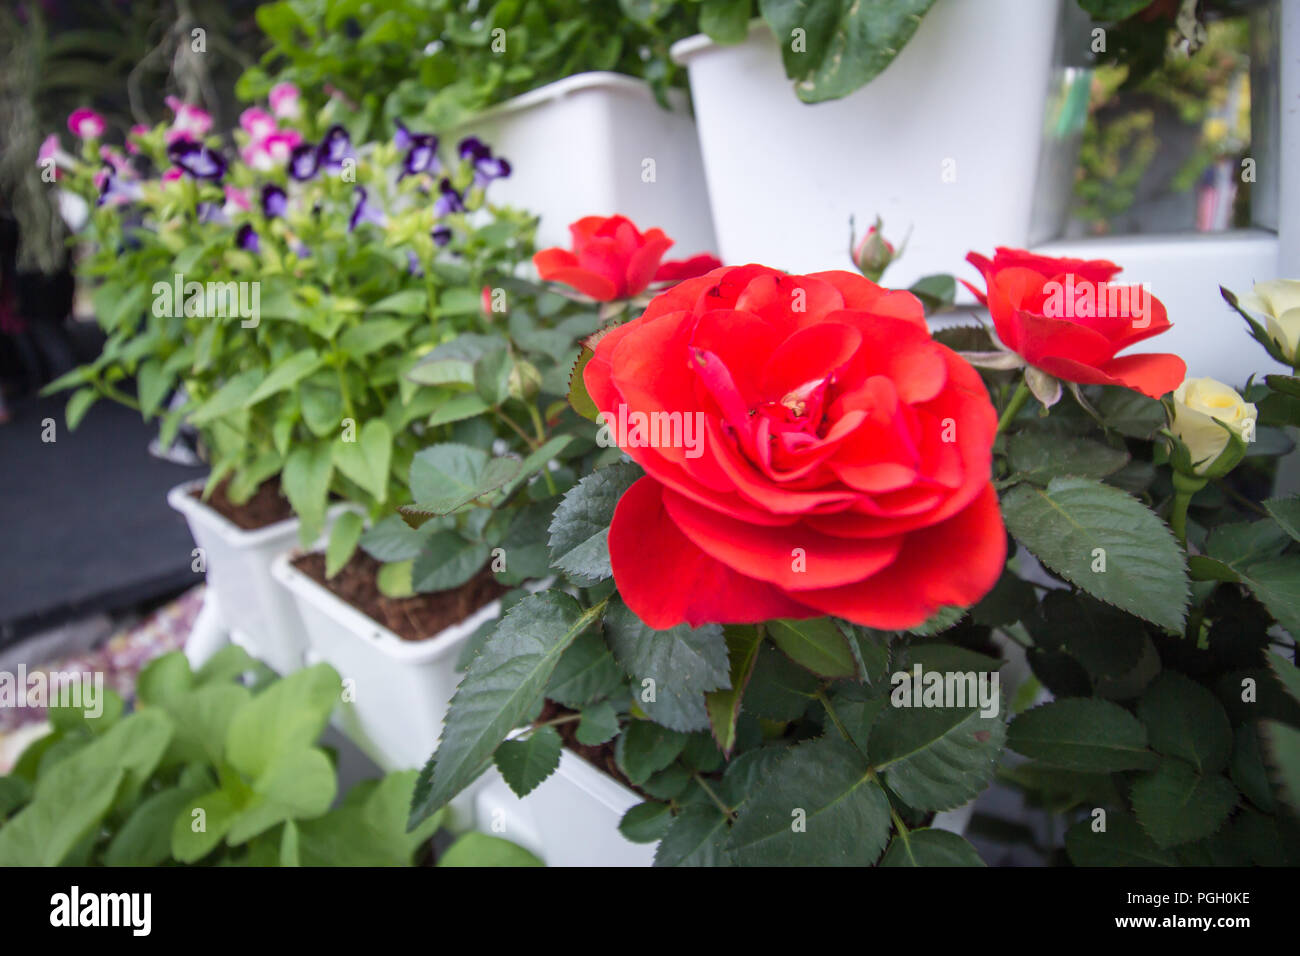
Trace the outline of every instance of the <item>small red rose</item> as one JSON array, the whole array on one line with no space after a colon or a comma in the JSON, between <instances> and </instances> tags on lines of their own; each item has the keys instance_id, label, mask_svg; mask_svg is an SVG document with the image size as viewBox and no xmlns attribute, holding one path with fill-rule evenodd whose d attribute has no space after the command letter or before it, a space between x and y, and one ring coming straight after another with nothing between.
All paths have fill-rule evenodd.
<instances>
[{"instance_id":1,"label":"small red rose","mask_svg":"<svg viewBox=\"0 0 1300 956\"><path fill-rule=\"evenodd\" d=\"M608 542L615 581L625 602L653 628L832 615L874 628L903 629L918 625L946 605L969 606L989 591L1004 569L1006 538L990 474L996 416L981 378L969 364L930 337L920 302L909 293L889 291L858 275L840 271L799 276L751 264L684 281L653 299L642 316L603 335L584 371L584 383L620 446L647 472L617 503Z\"/></svg>"},{"instance_id":2,"label":"small red rose","mask_svg":"<svg viewBox=\"0 0 1300 956\"><path fill-rule=\"evenodd\" d=\"M1178 386L1186 376L1186 363L1175 354L1153 353L1117 356L1117 352L1171 328L1164 305L1143 287L1110 282L1121 268L1110 261L1048 257L1010 248L998 248L992 260L972 251L966 259L982 273L987 289L983 292L964 280L964 284L989 308L998 337L1006 348L1018 354L1027 364L1061 380L1086 385L1122 385L1157 399Z\"/></svg>"},{"instance_id":3,"label":"small red rose","mask_svg":"<svg viewBox=\"0 0 1300 956\"><path fill-rule=\"evenodd\" d=\"M675 242L660 229L652 228L643 233L627 218L618 215L609 217L584 217L571 224L572 250L553 247L539 251L534 256L534 262L542 279L564 283L598 301L609 301L630 298L644 291L652 282L680 280L700 275L720 265L718 260L708 255L699 255L687 260L661 263L663 255Z\"/></svg>"}]
</instances>

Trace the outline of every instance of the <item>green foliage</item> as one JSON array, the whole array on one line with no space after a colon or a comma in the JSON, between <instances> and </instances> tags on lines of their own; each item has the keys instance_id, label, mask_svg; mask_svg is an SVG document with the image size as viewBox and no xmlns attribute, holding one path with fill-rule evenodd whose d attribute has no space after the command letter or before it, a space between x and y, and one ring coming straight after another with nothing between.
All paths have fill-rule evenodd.
<instances>
[{"instance_id":1,"label":"green foliage","mask_svg":"<svg viewBox=\"0 0 1300 956\"><path fill-rule=\"evenodd\" d=\"M250 691L238 678L256 665L241 649L232 646L222 651L196 673L179 651L154 659L140 673L134 712L106 706L100 718L64 711L52 720L53 732L27 749L10 777L0 778L0 866L79 864L138 866L172 863L231 865L276 862L286 865L408 865L439 824L436 815L408 833L405 820L417 774L406 771L359 784L332 810L337 787L332 759L317 741L340 695L340 677L326 665L317 665Z\"/></svg>"},{"instance_id":2,"label":"green foliage","mask_svg":"<svg viewBox=\"0 0 1300 956\"><path fill-rule=\"evenodd\" d=\"M475 10L453 0L389 0L375 5L336 0L282 0L260 6L256 19L271 46L259 65L246 71L237 89L244 98L263 98L275 82L294 82L317 108L326 104L324 88L330 84L357 106L368 128L384 132L394 118L444 131L479 110L564 77L587 71L611 71L647 80L662 102L673 87L684 87L684 74L667 57L670 43L698 31L699 2L634 2L630 0L496 0ZM710 22L734 35L736 9L724 11L710 0Z\"/></svg>"}]
</instances>

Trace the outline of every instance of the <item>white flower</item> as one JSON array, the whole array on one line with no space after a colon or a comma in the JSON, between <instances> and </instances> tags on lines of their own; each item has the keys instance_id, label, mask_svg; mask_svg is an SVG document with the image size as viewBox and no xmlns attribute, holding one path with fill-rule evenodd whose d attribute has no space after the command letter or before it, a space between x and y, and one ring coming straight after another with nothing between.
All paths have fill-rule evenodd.
<instances>
[{"instance_id":1,"label":"white flower","mask_svg":"<svg viewBox=\"0 0 1300 956\"><path fill-rule=\"evenodd\" d=\"M1264 316L1268 333L1291 364L1297 363L1297 354L1300 349L1300 280L1288 279L1275 279L1256 283L1252 292L1241 296L1239 302L1241 307Z\"/></svg>"},{"instance_id":2,"label":"white flower","mask_svg":"<svg viewBox=\"0 0 1300 956\"><path fill-rule=\"evenodd\" d=\"M1217 422L1222 423L1247 442L1253 440L1257 412L1254 404L1245 402L1234 389L1213 378L1188 378L1173 392L1174 414L1170 430L1188 448L1196 474L1204 474L1223 452L1229 441L1228 433Z\"/></svg>"}]
</instances>

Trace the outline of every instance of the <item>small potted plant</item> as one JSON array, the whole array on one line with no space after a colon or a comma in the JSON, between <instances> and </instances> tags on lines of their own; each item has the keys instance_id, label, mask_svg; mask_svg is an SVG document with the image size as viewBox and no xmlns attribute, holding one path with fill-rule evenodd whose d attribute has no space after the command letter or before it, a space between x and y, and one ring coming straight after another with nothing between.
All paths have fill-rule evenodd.
<instances>
[{"instance_id":1,"label":"small potted plant","mask_svg":"<svg viewBox=\"0 0 1300 956\"><path fill-rule=\"evenodd\" d=\"M360 535L362 516L382 510L401 489L422 428L445 392L419 389L402 376L425 352L479 322L481 277L528 254L530 221L525 214L485 206L485 189L510 171L507 164L488 166L465 154L452 161L431 135L402 128L390 142L355 143L330 109L308 115L294 90L280 87L269 110L251 106L241 117L233 160L210 134L210 120L203 111L175 101L172 123L130 132L127 155L102 143L103 125L94 114L74 115L69 127L84 140L80 158L64 157L64 184L96 198L97 205L83 238L89 248L84 270L99 281L97 315L110 336L100 358L50 387L78 387L69 402L70 424L100 395L128 402L147 416L162 415L162 440L166 444L183 420L198 430L212 470L201 494L193 487L175 489L169 499L189 520L200 548L195 569L210 569L218 621L283 673L300 666L305 642L290 601L269 579L270 560L297 540L313 542L349 501L360 511L335 528L335 554L345 561ZM129 375L139 382L135 398L120 388Z\"/></svg>"},{"instance_id":2,"label":"small potted plant","mask_svg":"<svg viewBox=\"0 0 1300 956\"><path fill-rule=\"evenodd\" d=\"M387 6L375 26L325 0L271 3L260 8L258 18L271 44L262 64L243 75L239 91L249 98L265 97L276 82L290 81L322 98L325 92L355 107L360 122L379 132L395 118L457 138L470 134L492 144L516 164L515 174L501 186L501 199L540 215L539 238L543 244L564 243L566 224L595 210L616 209L635 220L658 222L680 239L682 249L694 253L715 248L698 143L681 72L667 56L670 41L696 32L696 4L638 5L609 0L526 0L481 11L458 2L405 0Z\"/></svg>"},{"instance_id":3,"label":"small potted plant","mask_svg":"<svg viewBox=\"0 0 1300 956\"><path fill-rule=\"evenodd\" d=\"M645 863L626 841L654 843L657 865L979 865L980 857L939 815L967 804L990 783L1005 745L1034 761L1004 772L1038 794L1074 793L1068 851L1082 865L1142 859L1169 862L1294 859L1297 709L1295 655L1267 657L1268 634L1294 630L1294 498L1266 501L1267 518L1237 521L1249 497L1225 480L1245 461L1267 478L1272 458L1290 448L1273 429L1296 421L1295 380L1278 375L1251 389L1258 409L1222 385L1189 380L1177 355L1116 353L1171 326L1160 302L1114 280L1119 266L1002 249L992 258L971 254L997 334L958 328L931 336L919 300L841 271L799 277L756 266L718 269L657 296L640 316L590 342L571 400L592 411L629 460L602 466L567 492L550 525L551 565L569 585L524 598L490 634L454 696L438 748L423 773L413 823L478 779L490 761L523 808L491 785L478 791L480 813L554 863ZM1291 361L1291 285L1273 282L1239 304L1259 339ZM1035 676L1059 699L1032 709L1037 683L1016 689L1016 719L998 678L1005 646L1024 648ZM698 414L706 442L694 444L683 422ZM1043 294L1009 303L1032 279ZM1189 514L1217 524L1208 536Z\"/></svg>"}]
</instances>

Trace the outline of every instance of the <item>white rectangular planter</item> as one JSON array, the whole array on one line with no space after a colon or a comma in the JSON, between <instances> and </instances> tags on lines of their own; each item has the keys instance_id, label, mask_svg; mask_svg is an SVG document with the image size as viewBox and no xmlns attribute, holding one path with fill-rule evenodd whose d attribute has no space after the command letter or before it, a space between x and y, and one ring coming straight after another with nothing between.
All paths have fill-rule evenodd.
<instances>
[{"instance_id":1,"label":"white rectangular planter","mask_svg":"<svg viewBox=\"0 0 1300 956\"><path fill-rule=\"evenodd\" d=\"M296 605L307 636L309 662L325 661L336 669L351 691L352 700L341 705L337 713L339 728L385 770L420 768L435 750L450 700L462 676L455 666L465 641L483 624L501 614L500 601L490 602L467 619L423 641L406 641L292 566L292 554L284 553L272 563L271 574Z\"/></svg>"},{"instance_id":2,"label":"white rectangular planter","mask_svg":"<svg viewBox=\"0 0 1300 956\"><path fill-rule=\"evenodd\" d=\"M217 595L219 625L237 643L284 676L302 667L306 640L293 601L271 578L272 559L298 543L299 520L295 517L255 530L243 530L190 493L203 487L203 481L191 481L175 487L167 495L168 504L184 516L196 543L203 552L209 589ZM344 506L332 508L326 521L328 525Z\"/></svg>"},{"instance_id":3,"label":"white rectangular planter","mask_svg":"<svg viewBox=\"0 0 1300 956\"><path fill-rule=\"evenodd\" d=\"M454 136L476 135L512 164L512 175L491 185L492 203L518 206L540 215L538 247L570 245L569 223L584 216L623 214L643 229L658 226L677 241L667 257L679 258L716 249L698 141L685 96L673 96L674 110L661 109L646 83L615 73L589 72L565 78L486 110L456 130Z\"/></svg>"},{"instance_id":4,"label":"white rectangular planter","mask_svg":"<svg viewBox=\"0 0 1300 956\"><path fill-rule=\"evenodd\" d=\"M701 34L673 45L672 56L688 67L714 221L723 260L730 264L758 262L797 273L851 267L847 253L850 215L856 218L859 236L879 213L895 242L911 231L905 252L885 277L891 286L904 287L926 274L960 272L967 251L1027 244L1060 9L1059 0L938 0L895 60L868 84L843 99L811 105L799 101L783 70L777 38L759 21L744 44L720 47Z\"/></svg>"},{"instance_id":5,"label":"white rectangular planter","mask_svg":"<svg viewBox=\"0 0 1300 956\"><path fill-rule=\"evenodd\" d=\"M549 866L652 866L657 844L637 844L626 839L617 828L626 811L644 799L566 748L556 771L522 800L511 791L494 767L488 770L474 801L478 829L509 839L535 853Z\"/></svg>"},{"instance_id":6,"label":"white rectangular planter","mask_svg":"<svg viewBox=\"0 0 1300 956\"><path fill-rule=\"evenodd\" d=\"M567 749L562 750L558 770L523 799L516 796L493 766L480 779L473 803L477 829L500 836L527 848L552 867L576 866L628 867L653 865L657 843L641 844L627 840L617 828L624 814L644 798ZM930 826L963 835L975 807L973 801L958 809L936 815Z\"/></svg>"}]
</instances>

